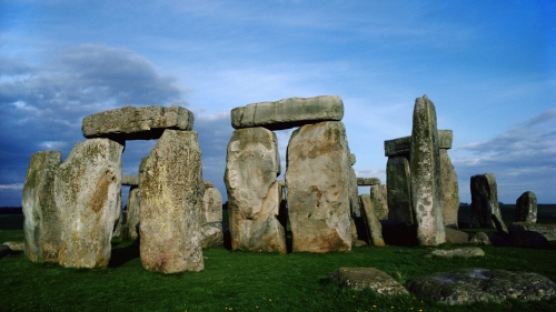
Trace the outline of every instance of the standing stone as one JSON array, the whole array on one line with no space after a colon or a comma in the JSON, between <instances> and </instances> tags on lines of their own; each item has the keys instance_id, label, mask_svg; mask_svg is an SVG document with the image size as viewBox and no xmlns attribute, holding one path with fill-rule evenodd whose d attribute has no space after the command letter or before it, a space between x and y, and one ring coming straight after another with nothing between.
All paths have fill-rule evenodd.
<instances>
[{"instance_id":1,"label":"standing stone","mask_svg":"<svg viewBox=\"0 0 556 312\"><path fill-rule=\"evenodd\" d=\"M201 271L204 267L199 223L202 201L201 153L196 132L192 131L166 130L151 152L142 162L140 168L140 182L139 186L141 191L140 212L140 256L144 268L150 271L156 271L164 273L173 273L187 271Z\"/></svg>"},{"instance_id":2,"label":"standing stone","mask_svg":"<svg viewBox=\"0 0 556 312\"><path fill-rule=\"evenodd\" d=\"M111 241L115 222L118 218L120 210L121 156L123 151L123 146L116 142L109 139L89 139L74 146L66 161L61 164L55 176L54 183L54 193L55 203L60 214L61 225L61 239L59 255L59 264L65 267L86 268L107 267L111 253Z\"/></svg>"},{"instance_id":3,"label":"standing stone","mask_svg":"<svg viewBox=\"0 0 556 312\"><path fill-rule=\"evenodd\" d=\"M379 219L376 215L373 202L369 196L364 194L359 196L359 198L364 214L364 218L365 218L369 236L370 238L370 244L377 246L385 246L382 233L382 226Z\"/></svg>"},{"instance_id":4,"label":"standing stone","mask_svg":"<svg viewBox=\"0 0 556 312\"><path fill-rule=\"evenodd\" d=\"M536 223L537 219L537 201L536 194L530 191L526 191L516 200L516 212L515 221L517 222Z\"/></svg>"},{"instance_id":5,"label":"standing stone","mask_svg":"<svg viewBox=\"0 0 556 312\"><path fill-rule=\"evenodd\" d=\"M376 215L379 220L384 220L388 219L388 213L389 215L387 200L387 193L386 186L381 184L377 184L372 186L370 192L370 198L373 203L374 208Z\"/></svg>"},{"instance_id":6,"label":"standing stone","mask_svg":"<svg viewBox=\"0 0 556 312\"><path fill-rule=\"evenodd\" d=\"M204 185L204 191L202 200L201 219L200 223L201 225L201 244L203 248L221 246L223 245L223 239L222 222L223 218L222 205L222 200L221 195L217 188L209 182L205 180Z\"/></svg>"},{"instance_id":7,"label":"standing stone","mask_svg":"<svg viewBox=\"0 0 556 312\"><path fill-rule=\"evenodd\" d=\"M472 176L470 184L472 201L471 205L472 221L473 225L482 228L495 228L502 232L509 233L506 226L502 219L497 196L497 187L495 175L490 173L484 173L486 174Z\"/></svg>"},{"instance_id":8,"label":"standing stone","mask_svg":"<svg viewBox=\"0 0 556 312\"><path fill-rule=\"evenodd\" d=\"M415 224L414 213L411 200L411 183L409 162L407 158L402 156L397 156L395 157L389 157L387 164L387 204L389 209L388 212L388 219L392 221L409 225Z\"/></svg>"},{"instance_id":9,"label":"standing stone","mask_svg":"<svg viewBox=\"0 0 556 312\"><path fill-rule=\"evenodd\" d=\"M55 174L61 162L61 153L53 151L44 151L33 154L27 172L23 189L22 202L22 208L24 216L24 226L25 246L24 250L27 258L33 262L57 262L61 231L60 217L54 201L53 188L53 182Z\"/></svg>"},{"instance_id":10,"label":"standing stone","mask_svg":"<svg viewBox=\"0 0 556 312\"><path fill-rule=\"evenodd\" d=\"M128 237L132 240L136 240L139 236L140 214L140 191L139 187L131 187L129 192L127 208L127 223Z\"/></svg>"},{"instance_id":11,"label":"standing stone","mask_svg":"<svg viewBox=\"0 0 556 312\"><path fill-rule=\"evenodd\" d=\"M425 96L416 99L413 117L413 127L411 140L410 159L411 163L412 199L417 227L417 236L421 245L429 246L433 246L441 244L445 242L445 237L440 182L440 160L438 142L438 133L436 123L436 115L434 104Z\"/></svg>"},{"instance_id":12,"label":"standing stone","mask_svg":"<svg viewBox=\"0 0 556 312\"><path fill-rule=\"evenodd\" d=\"M440 149L441 182L442 188L443 210L444 225L457 228L458 224L459 196L457 176L456 172L449 157L447 149Z\"/></svg>"},{"instance_id":13,"label":"standing stone","mask_svg":"<svg viewBox=\"0 0 556 312\"><path fill-rule=\"evenodd\" d=\"M322 252L350 250L352 242L350 221L348 148L344 125L340 122L323 122L302 126L292 134L288 146L286 179L288 187L288 201L289 217L293 239L293 251Z\"/></svg>"},{"instance_id":14,"label":"standing stone","mask_svg":"<svg viewBox=\"0 0 556 312\"><path fill-rule=\"evenodd\" d=\"M228 145L225 179L228 195L229 220L232 250L241 250L275 252L286 253L285 231L278 219L281 195L281 189L279 183L276 179L280 172L280 163L276 135L271 131L261 127L235 130Z\"/></svg>"},{"instance_id":15,"label":"standing stone","mask_svg":"<svg viewBox=\"0 0 556 312\"><path fill-rule=\"evenodd\" d=\"M359 201L358 196L358 180L353 166L355 163L355 155L351 154L350 158L349 183L349 197L350 209L352 216L359 217L361 216Z\"/></svg>"}]
</instances>

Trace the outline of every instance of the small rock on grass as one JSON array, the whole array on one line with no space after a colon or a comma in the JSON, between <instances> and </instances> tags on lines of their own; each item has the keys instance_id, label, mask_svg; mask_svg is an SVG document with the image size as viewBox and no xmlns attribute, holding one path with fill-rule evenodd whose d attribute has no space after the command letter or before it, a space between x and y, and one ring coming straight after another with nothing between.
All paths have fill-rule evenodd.
<instances>
[{"instance_id":1,"label":"small rock on grass","mask_svg":"<svg viewBox=\"0 0 556 312\"><path fill-rule=\"evenodd\" d=\"M370 289L381 295L405 295L409 293L407 291L403 286L390 276L384 272L372 267L342 267L332 274L332 279L337 283L339 287L357 290Z\"/></svg>"},{"instance_id":2,"label":"small rock on grass","mask_svg":"<svg viewBox=\"0 0 556 312\"><path fill-rule=\"evenodd\" d=\"M475 247L467 247L465 248L459 248L446 250L444 249L437 249L432 251L427 257L431 257L452 258L463 258L482 257L486 254L481 248Z\"/></svg>"},{"instance_id":3,"label":"small rock on grass","mask_svg":"<svg viewBox=\"0 0 556 312\"><path fill-rule=\"evenodd\" d=\"M7 241L1 244L4 245L8 247L12 252L20 252L24 250L24 242L22 241Z\"/></svg>"}]
</instances>

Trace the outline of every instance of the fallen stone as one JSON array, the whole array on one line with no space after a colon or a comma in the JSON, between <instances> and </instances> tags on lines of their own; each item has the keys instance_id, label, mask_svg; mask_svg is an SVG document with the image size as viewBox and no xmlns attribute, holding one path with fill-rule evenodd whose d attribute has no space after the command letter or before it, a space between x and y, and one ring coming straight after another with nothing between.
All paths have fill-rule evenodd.
<instances>
[{"instance_id":1,"label":"fallen stone","mask_svg":"<svg viewBox=\"0 0 556 312\"><path fill-rule=\"evenodd\" d=\"M202 200L201 219L200 223L201 227L201 244L203 248L223 246L223 239L222 222L223 218L222 211L222 198L220 193L216 187L211 183L205 180L204 185L204 191Z\"/></svg>"},{"instance_id":2,"label":"fallen stone","mask_svg":"<svg viewBox=\"0 0 556 312\"><path fill-rule=\"evenodd\" d=\"M332 279L336 282L339 287L361 291L359 290L370 289L380 295L393 296L408 295L407 291L400 283L384 272L372 267L341 267L340 269L332 274Z\"/></svg>"},{"instance_id":3,"label":"fallen stone","mask_svg":"<svg viewBox=\"0 0 556 312\"><path fill-rule=\"evenodd\" d=\"M7 241L2 243L2 245L4 245L8 247L12 252L21 252L25 250L25 245L24 241Z\"/></svg>"},{"instance_id":4,"label":"fallen stone","mask_svg":"<svg viewBox=\"0 0 556 312\"><path fill-rule=\"evenodd\" d=\"M407 289L417 297L423 300L428 300L448 305L461 305L481 302L500 303L510 299L527 302L532 301L548 300L556 297L556 284L546 277L536 273L520 272L512 272L504 270L492 270L477 268L456 271L437 273L427 276L420 277L409 280L406 284Z\"/></svg>"},{"instance_id":5,"label":"fallen stone","mask_svg":"<svg viewBox=\"0 0 556 312\"><path fill-rule=\"evenodd\" d=\"M286 253L285 229L278 220L281 196L281 189L279 183L276 179L280 172L280 162L276 135L271 131L261 127L235 130L228 145L225 178L228 196L228 204L231 244L233 250L259 251Z\"/></svg>"},{"instance_id":6,"label":"fallen stone","mask_svg":"<svg viewBox=\"0 0 556 312\"><path fill-rule=\"evenodd\" d=\"M367 246L367 243L365 241L357 239L357 240L354 241L353 246L354 247L362 247Z\"/></svg>"},{"instance_id":7,"label":"fallen stone","mask_svg":"<svg viewBox=\"0 0 556 312\"><path fill-rule=\"evenodd\" d=\"M115 222L117 221L120 212L121 160L123 145L108 139L89 139L74 146L68 157L59 167L55 174L53 191L55 200L55 204L59 212L59 219L61 223L61 234L59 256L59 264L65 267L86 268L107 267L111 254L111 241Z\"/></svg>"},{"instance_id":8,"label":"fallen stone","mask_svg":"<svg viewBox=\"0 0 556 312\"><path fill-rule=\"evenodd\" d=\"M33 154L28 167L22 194L22 209L24 217L24 223L23 227L25 240L25 254L30 261L35 262L57 262L61 235L61 226L60 213L56 206L54 199L53 186L54 177L61 161L61 153L52 151L44 151Z\"/></svg>"},{"instance_id":9,"label":"fallen stone","mask_svg":"<svg viewBox=\"0 0 556 312\"><path fill-rule=\"evenodd\" d=\"M510 225L509 229L511 236L523 235L523 233L528 232L536 233L544 238L547 242L552 242L556 241L556 223L544 224L531 223L523 222L515 222Z\"/></svg>"},{"instance_id":10,"label":"fallen stone","mask_svg":"<svg viewBox=\"0 0 556 312\"><path fill-rule=\"evenodd\" d=\"M515 221L518 222L536 223L537 219L537 198L535 192L527 191L522 194L516 201L516 212Z\"/></svg>"},{"instance_id":11,"label":"fallen stone","mask_svg":"<svg viewBox=\"0 0 556 312\"><path fill-rule=\"evenodd\" d=\"M438 143L438 133L436 123L436 114L434 104L425 96L416 99L413 117L413 127L411 140L410 161L413 209L417 226L417 236L421 245L428 246L435 246L444 243L446 239L444 227L442 201L441 202L440 167L440 160Z\"/></svg>"},{"instance_id":12,"label":"fallen stone","mask_svg":"<svg viewBox=\"0 0 556 312\"><path fill-rule=\"evenodd\" d=\"M192 131L166 130L150 153L142 162L140 168L140 256L143 267L147 270L165 273L174 273L186 271L201 271L204 267L204 262L201 244L200 229L199 223L202 201L201 153L196 132Z\"/></svg>"},{"instance_id":13,"label":"fallen stone","mask_svg":"<svg viewBox=\"0 0 556 312\"><path fill-rule=\"evenodd\" d=\"M406 225L411 225L415 224L415 219L411 199L410 168L408 158L401 156L397 156L395 157L389 157L387 164L387 193L388 219L394 222L402 223Z\"/></svg>"},{"instance_id":14,"label":"fallen stone","mask_svg":"<svg viewBox=\"0 0 556 312\"><path fill-rule=\"evenodd\" d=\"M403 137L384 141L385 156L389 157L398 156L409 156L411 148L411 136L407 136ZM438 140L437 142L440 149L451 149L452 145L453 138L453 134L452 130L438 130Z\"/></svg>"},{"instance_id":15,"label":"fallen stone","mask_svg":"<svg viewBox=\"0 0 556 312\"><path fill-rule=\"evenodd\" d=\"M379 220L387 220L389 214L387 200L387 193L385 185L380 184L378 185L372 185L370 192L370 198L373 203L374 210L376 215Z\"/></svg>"},{"instance_id":16,"label":"fallen stone","mask_svg":"<svg viewBox=\"0 0 556 312\"><path fill-rule=\"evenodd\" d=\"M348 190L349 186L348 145L344 125L340 122L322 122L309 125L305 125L293 132L288 145L286 182L288 186L288 210L293 240L293 251L322 252L350 250L352 242L351 235L350 211Z\"/></svg>"},{"instance_id":17,"label":"fallen stone","mask_svg":"<svg viewBox=\"0 0 556 312\"><path fill-rule=\"evenodd\" d=\"M364 213L364 218L366 221L368 232L368 236L370 239L370 244L380 247L385 245L382 233L382 226L375 212L374 203L368 195L364 194L359 196L360 204Z\"/></svg>"},{"instance_id":18,"label":"fallen stone","mask_svg":"<svg viewBox=\"0 0 556 312\"><path fill-rule=\"evenodd\" d=\"M472 201L471 206L472 222L474 226L484 228L495 228L501 232L508 233L507 227L502 219L497 196L497 187L495 175L490 173L484 173L486 174L472 176L470 184Z\"/></svg>"},{"instance_id":19,"label":"fallen stone","mask_svg":"<svg viewBox=\"0 0 556 312\"><path fill-rule=\"evenodd\" d=\"M465 248L459 248L447 250L445 249L440 249L434 250L427 256L431 256L445 258L466 258L481 257L485 256L485 252L481 248L475 247L467 247Z\"/></svg>"},{"instance_id":20,"label":"fallen stone","mask_svg":"<svg viewBox=\"0 0 556 312\"><path fill-rule=\"evenodd\" d=\"M444 226L458 228L458 214L460 202L459 199L459 193L457 175L454 167L450 159L446 149L440 149L439 154L440 155L441 189L443 204L442 203L443 212Z\"/></svg>"},{"instance_id":21,"label":"fallen stone","mask_svg":"<svg viewBox=\"0 0 556 312\"><path fill-rule=\"evenodd\" d=\"M264 102L251 104L241 107L234 108L231 113L232 125L235 129L255 127L264 127L271 130L279 130L325 121L338 121L342 120L344 112L343 103L339 96L318 96L309 98L299 98L295 97L272 102Z\"/></svg>"},{"instance_id":22,"label":"fallen stone","mask_svg":"<svg viewBox=\"0 0 556 312\"><path fill-rule=\"evenodd\" d=\"M492 245L491 241L488 235L484 232L477 232L471 236L469 240L470 243L480 245Z\"/></svg>"},{"instance_id":23,"label":"fallen stone","mask_svg":"<svg viewBox=\"0 0 556 312\"><path fill-rule=\"evenodd\" d=\"M137 187L139 184L139 177L137 176L122 176L122 185L134 187Z\"/></svg>"},{"instance_id":24,"label":"fallen stone","mask_svg":"<svg viewBox=\"0 0 556 312\"><path fill-rule=\"evenodd\" d=\"M87 116L83 119L82 126L83 135L88 138L101 137L110 138L117 141L130 140L137 140L156 139L160 137L165 129L191 130L193 126L193 113L185 108L178 106L165 107L161 106L155 106L135 107L130 106L102 112Z\"/></svg>"},{"instance_id":25,"label":"fallen stone","mask_svg":"<svg viewBox=\"0 0 556 312\"><path fill-rule=\"evenodd\" d=\"M465 232L457 230L452 228L446 227L445 229L446 237L446 241L447 243L456 244L464 244L469 242L469 234Z\"/></svg>"},{"instance_id":26,"label":"fallen stone","mask_svg":"<svg viewBox=\"0 0 556 312\"><path fill-rule=\"evenodd\" d=\"M357 185L360 186L370 186L379 185L380 183L380 179L375 177L358 177L357 180Z\"/></svg>"},{"instance_id":27,"label":"fallen stone","mask_svg":"<svg viewBox=\"0 0 556 312\"><path fill-rule=\"evenodd\" d=\"M127 224L128 236L130 240L134 240L138 239L139 235L140 217L140 187L131 187L128 195L127 212L126 216L127 218Z\"/></svg>"}]
</instances>

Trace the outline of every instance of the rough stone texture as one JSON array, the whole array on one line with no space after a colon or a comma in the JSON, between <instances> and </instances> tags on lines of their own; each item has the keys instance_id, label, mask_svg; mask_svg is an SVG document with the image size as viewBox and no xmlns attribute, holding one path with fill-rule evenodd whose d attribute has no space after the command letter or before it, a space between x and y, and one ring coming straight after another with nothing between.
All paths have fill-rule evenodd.
<instances>
[{"instance_id":1,"label":"rough stone texture","mask_svg":"<svg viewBox=\"0 0 556 312\"><path fill-rule=\"evenodd\" d=\"M377 216L376 215L373 202L369 196L365 194L359 196L360 204L363 209L365 222L368 230L370 240L370 244L377 246L385 246L385 244L382 233L382 226Z\"/></svg>"},{"instance_id":2,"label":"rough stone texture","mask_svg":"<svg viewBox=\"0 0 556 312\"><path fill-rule=\"evenodd\" d=\"M440 149L439 153L440 157L441 177L441 188L443 204L442 203L444 224L447 226L457 228L458 226L458 214L460 202L459 201L459 195L457 175L454 167L449 157L447 149Z\"/></svg>"},{"instance_id":3,"label":"rough stone texture","mask_svg":"<svg viewBox=\"0 0 556 312\"><path fill-rule=\"evenodd\" d=\"M380 179L375 177L358 177L357 180L357 185L360 186L368 186L379 185L380 183Z\"/></svg>"},{"instance_id":4,"label":"rough stone texture","mask_svg":"<svg viewBox=\"0 0 556 312\"><path fill-rule=\"evenodd\" d=\"M351 218L350 221L351 230L352 246L355 246L356 241L358 240L358 236L356 224L353 218Z\"/></svg>"},{"instance_id":5,"label":"rough stone texture","mask_svg":"<svg viewBox=\"0 0 556 312\"><path fill-rule=\"evenodd\" d=\"M235 129L255 127L264 127L273 130L279 130L324 121L338 121L342 120L344 112L343 103L340 97L336 96L319 96L308 98L300 98L294 97L272 102L264 102L251 104L241 107L234 108L231 113L232 125Z\"/></svg>"},{"instance_id":6,"label":"rough stone texture","mask_svg":"<svg viewBox=\"0 0 556 312\"><path fill-rule=\"evenodd\" d=\"M82 126L83 135L88 138L99 137L107 137L118 141L127 140L142 140L159 138L166 129L192 130L193 124L193 113L185 108L177 106L166 107L158 106L135 107L130 106L102 112L87 116L83 119Z\"/></svg>"},{"instance_id":7,"label":"rough stone texture","mask_svg":"<svg viewBox=\"0 0 556 312\"><path fill-rule=\"evenodd\" d=\"M128 235L129 239L134 240L138 239L139 235L140 217L140 204L141 198L140 200L141 195L139 187L131 187L128 198L127 209L127 216L126 214L127 221L127 225Z\"/></svg>"},{"instance_id":8,"label":"rough stone texture","mask_svg":"<svg viewBox=\"0 0 556 312\"><path fill-rule=\"evenodd\" d=\"M199 223L202 201L202 190L201 153L196 132L192 131L166 130L151 152L142 162L140 168L140 188L141 192L140 209L140 255L143 267L150 271L156 271L164 273L173 273L187 271L201 271L204 267Z\"/></svg>"},{"instance_id":9,"label":"rough stone texture","mask_svg":"<svg viewBox=\"0 0 556 312\"><path fill-rule=\"evenodd\" d=\"M451 130L438 130L438 144L440 149L446 149L444 150L450 149L452 148L453 138L453 131Z\"/></svg>"},{"instance_id":10,"label":"rough stone texture","mask_svg":"<svg viewBox=\"0 0 556 312\"><path fill-rule=\"evenodd\" d=\"M120 214L121 160L123 146L116 142L108 139L89 139L74 146L67 159L61 164L56 173L54 181L54 193L55 203L60 214L61 225L61 235L59 255L59 264L65 267L86 268L103 267L107 266L111 255L111 242L114 226Z\"/></svg>"},{"instance_id":11,"label":"rough stone texture","mask_svg":"<svg viewBox=\"0 0 556 312\"><path fill-rule=\"evenodd\" d=\"M477 232L471 236L469 240L470 243L480 245L490 245L492 244L488 235L484 232Z\"/></svg>"},{"instance_id":12,"label":"rough stone texture","mask_svg":"<svg viewBox=\"0 0 556 312\"><path fill-rule=\"evenodd\" d=\"M518 272L512 272L504 270L492 270L477 268L438 273L409 280L406 284L407 289L420 299L430 300L449 305L455 305L470 304L480 302L487 302L500 303L509 299L521 301L536 301L550 299L556 297L556 284L549 279L536 273Z\"/></svg>"},{"instance_id":13,"label":"rough stone texture","mask_svg":"<svg viewBox=\"0 0 556 312\"><path fill-rule=\"evenodd\" d=\"M467 247L465 248L460 248L452 249L448 250L442 249L433 250L429 255L431 256L445 258L462 258L485 257L485 252L481 248L477 247Z\"/></svg>"},{"instance_id":14,"label":"rough stone texture","mask_svg":"<svg viewBox=\"0 0 556 312\"><path fill-rule=\"evenodd\" d=\"M474 226L485 228L495 228L502 232L508 233L507 227L502 219L498 201L496 179L494 174L486 173L485 174L472 176L470 183L472 201L471 206L472 222Z\"/></svg>"},{"instance_id":15,"label":"rough stone texture","mask_svg":"<svg viewBox=\"0 0 556 312\"><path fill-rule=\"evenodd\" d=\"M387 179L387 192L388 218L390 221L402 223L407 225L411 225L415 223L415 219L411 199L411 188L410 167L408 159L402 156L398 156L394 157L389 157L388 159L386 171Z\"/></svg>"},{"instance_id":16,"label":"rough stone texture","mask_svg":"<svg viewBox=\"0 0 556 312\"><path fill-rule=\"evenodd\" d=\"M201 244L203 248L221 246L223 245L223 239L222 222L223 218L222 205L222 198L220 193L216 187L211 183L205 180L204 185L204 191L202 200L201 219L200 223L201 227Z\"/></svg>"},{"instance_id":17,"label":"rough stone texture","mask_svg":"<svg viewBox=\"0 0 556 312\"><path fill-rule=\"evenodd\" d=\"M441 244L445 242L445 237L442 202L441 197L440 160L438 144L438 133L436 123L436 115L434 104L425 96L416 99L413 117L413 126L410 155L410 160L413 209L417 225L417 236L421 245L428 246L433 246Z\"/></svg>"},{"instance_id":18,"label":"rough stone texture","mask_svg":"<svg viewBox=\"0 0 556 312\"><path fill-rule=\"evenodd\" d=\"M2 245L4 245L8 247L12 252L20 252L25 250L25 242L23 241L7 241L2 243Z\"/></svg>"},{"instance_id":19,"label":"rough stone texture","mask_svg":"<svg viewBox=\"0 0 556 312\"><path fill-rule=\"evenodd\" d=\"M356 217L360 217L361 215L360 207L359 203L358 194L358 186L356 174L354 169L350 165L349 172L349 201L351 214Z\"/></svg>"},{"instance_id":20,"label":"rough stone texture","mask_svg":"<svg viewBox=\"0 0 556 312\"><path fill-rule=\"evenodd\" d=\"M137 176L123 176L122 179L122 185L134 187L137 187L139 184L139 177Z\"/></svg>"},{"instance_id":21,"label":"rough stone texture","mask_svg":"<svg viewBox=\"0 0 556 312\"><path fill-rule=\"evenodd\" d=\"M541 224L522 222L515 222L510 225L510 230L514 232L525 232L525 231L538 233L544 237L548 241L556 241L556 223L551 223Z\"/></svg>"},{"instance_id":22,"label":"rough stone texture","mask_svg":"<svg viewBox=\"0 0 556 312\"><path fill-rule=\"evenodd\" d=\"M280 164L276 134L262 127L235 130L228 145L225 178L228 196L229 219L232 249L237 250L277 252L286 253L285 231L278 219L281 196L281 189L279 183L276 179L280 172Z\"/></svg>"},{"instance_id":23,"label":"rough stone texture","mask_svg":"<svg viewBox=\"0 0 556 312\"><path fill-rule=\"evenodd\" d=\"M389 157L396 156L409 156L411 147L411 136L405 136L407 137L396 138L398 139L386 140L384 143L385 156ZM451 149L452 145L453 138L453 134L452 130L438 130L438 145L440 149Z\"/></svg>"},{"instance_id":24,"label":"rough stone texture","mask_svg":"<svg viewBox=\"0 0 556 312\"><path fill-rule=\"evenodd\" d=\"M59 212L54 201L53 186L54 177L61 161L61 152L38 152L33 155L28 167L22 194L22 207L24 218L25 253L28 259L34 262L57 262L60 241L61 229L61 224Z\"/></svg>"},{"instance_id":25,"label":"rough stone texture","mask_svg":"<svg viewBox=\"0 0 556 312\"><path fill-rule=\"evenodd\" d=\"M405 288L400 283L384 272L372 267L341 267L339 270L332 274L332 279L337 283L339 287L352 289L355 290L359 290L370 289L381 295L396 296L409 294Z\"/></svg>"},{"instance_id":26,"label":"rough stone texture","mask_svg":"<svg viewBox=\"0 0 556 312\"><path fill-rule=\"evenodd\" d=\"M516 200L516 210L515 221L518 222L537 223L537 198L535 193L530 191L526 191Z\"/></svg>"},{"instance_id":27,"label":"rough stone texture","mask_svg":"<svg viewBox=\"0 0 556 312\"><path fill-rule=\"evenodd\" d=\"M339 122L322 122L303 126L292 134L288 147L287 162L288 166L286 177L288 188L288 210L293 239L293 251L322 252L350 250L352 242L351 235L349 197L349 172L348 159L349 155L345 130L343 123Z\"/></svg>"},{"instance_id":28,"label":"rough stone texture","mask_svg":"<svg viewBox=\"0 0 556 312\"><path fill-rule=\"evenodd\" d=\"M388 219L389 211L388 212L387 193L386 186L381 184L371 186L370 194L370 198L373 203L374 210L376 215L379 220L384 220Z\"/></svg>"},{"instance_id":29,"label":"rough stone texture","mask_svg":"<svg viewBox=\"0 0 556 312\"><path fill-rule=\"evenodd\" d=\"M461 231L451 228L447 227L445 230L446 236L446 242L452 244L464 244L469 242L469 234L465 232Z\"/></svg>"}]
</instances>

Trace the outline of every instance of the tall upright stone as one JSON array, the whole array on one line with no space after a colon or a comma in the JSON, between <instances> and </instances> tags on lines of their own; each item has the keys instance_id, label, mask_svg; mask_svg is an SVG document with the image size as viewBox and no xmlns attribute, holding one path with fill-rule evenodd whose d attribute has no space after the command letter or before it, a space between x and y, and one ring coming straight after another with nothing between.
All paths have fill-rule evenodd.
<instances>
[{"instance_id":1,"label":"tall upright stone","mask_svg":"<svg viewBox=\"0 0 556 312\"><path fill-rule=\"evenodd\" d=\"M349 189L349 155L345 130L343 123L339 122L322 122L314 124L305 125L293 132L288 145L286 182L288 186L288 210L293 239L293 251L322 252L350 250L352 242L350 220Z\"/></svg>"},{"instance_id":2,"label":"tall upright stone","mask_svg":"<svg viewBox=\"0 0 556 312\"><path fill-rule=\"evenodd\" d=\"M516 222L537 223L537 198L535 193L530 191L526 191L518 198L516 202L515 220Z\"/></svg>"},{"instance_id":3,"label":"tall upright stone","mask_svg":"<svg viewBox=\"0 0 556 312\"><path fill-rule=\"evenodd\" d=\"M411 198L411 188L410 167L408 159L402 156L396 156L394 157L389 157L387 163L387 202L389 210L388 211L389 215L388 219L394 222L402 223L407 225L411 225L415 223L415 218Z\"/></svg>"},{"instance_id":4,"label":"tall upright stone","mask_svg":"<svg viewBox=\"0 0 556 312\"><path fill-rule=\"evenodd\" d=\"M228 145L225 178L228 196L229 221L231 238L231 245L233 250L261 251L286 253L285 231L278 219L281 195L281 189L279 183L276 179L280 172L280 163L276 135L271 131L261 127L235 130Z\"/></svg>"},{"instance_id":5,"label":"tall upright stone","mask_svg":"<svg viewBox=\"0 0 556 312\"><path fill-rule=\"evenodd\" d=\"M129 191L127 207L127 224L128 236L130 240L134 240L138 239L139 235L140 215L140 190L138 186L132 186Z\"/></svg>"},{"instance_id":6,"label":"tall upright stone","mask_svg":"<svg viewBox=\"0 0 556 312\"><path fill-rule=\"evenodd\" d=\"M444 225L457 228L458 226L459 196L457 176L455 169L449 157L447 149L440 149L441 182L442 188L443 210Z\"/></svg>"},{"instance_id":7,"label":"tall upright stone","mask_svg":"<svg viewBox=\"0 0 556 312\"><path fill-rule=\"evenodd\" d=\"M384 220L388 219L389 210L387 200L387 193L386 186L382 184L377 184L372 186L371 187L370 194L370 198L373 203L374 210L376 215L379 220Z\"/></svg>"},{"instance_id":8,"label":"tall upright stone","mask_svg":"<svg viewBox=\"0 0 556 312\"><path fill-rule=\"evenodd\" d=\"M374 204L369 195L364 194L359 196L360 201L364 215L364 219L367 227L369 240L369 244L377 247L385 246L382 233L382 226L379 219L376 214L374 207Z\"/></svg>"},{"instance_id":9,"label":"tall upright stone","mask_svg":"<svg viewBox=\"0 0 556 312\"><path fill-rule=\"evenodd\" d=\"M506 225L502 219L497 196L497 187L495 175L491 173L484 173L486 174L476 175L471 177L470 185L472 201L471 205L472 221L474 226L485 228L495 228L502 232L508 232Z\"/></svg>"},{"instance_id":10,"label":"tall upright stone","mask_svg":"<svg viewBox=\"0 0 556 312\"><path fill-rule=\"evenodd\" d=\"M28 167L23 189L22 202L22 207L24 218L25 255L33 262L57 262L61 231L60 216L54 201L53 186L54 177L61 161L61 153L53 151L42 151L33 154Z\"/></svg>"},{"instance_id":11,"label":"tall upright stone","mask_svg":"<svg viewBox=\"0 0 556 312\"><path fill-rule=\"evenodd\" d=\"M165 130L158 142L150 153L142 162L140 168L140 179L139 186L141 191L140 214L140 256L144 268L150 271L156 271L164 273L174 273L186 271L199 271L204 268L199 221L202 202L202 188L201 153L196 132L192 131L170 130Z\"/></svg>"},{"instance_id":12,"label":"tall upright stone","mask_svg":"<svg viewBox=\"0 0 556 312\"><path fill-rule=\"evenodd\" d=\"M207 181L204 181L204 188L201 213L201 244L203 248L220 246L223 245L223 239L222 222L223 218L222 203L222 198L220 193L216 187L211 183Z\"/></svg>"},{"instance_id":13,"label":"tall upright stone","mask_svg":"<svg viewBox=\"0 0 556 312\"><path fill-rule=\"evenodd\" d=\"M351 214L355 217L361 217L360 205L358 195L358 182L357 177L355 171L353 167L356 161L356 158L354 154L350 154L349 175L349 198Z\"/></svg>"},{"instance_id":14,"label":"tall upright stone","mask_svg":"<svg viewBox=\"0 0 556 312\"><path fill-rule=\"evenodd\" d=\"M120 209L121 157L123 150L123 145L109 139L88 139L74 147L66 160L61 164L56 173L54 181L54 192L55 204L60 214L61 225L61 240L59 254L59 264L65 267L86 268L104 267L108 265L111 254L111 241L115 222L118 218Z\"/></svg>"},{"instance_id":15,"label":"tall upright stone","mask_svg":"<svg viewBox=\"0 0 556 312\"><path fill-rule=\"evenodd\" d=\"M430 246L440 245L446 241L444 225L441 194L440 161L438 142L438 134L434 104L425 96L416 99L413 117L413 126L410 151L412 190L412 202L414 209L417 226L417 236L421 245Z\"/></svg>"}]
</instances>

